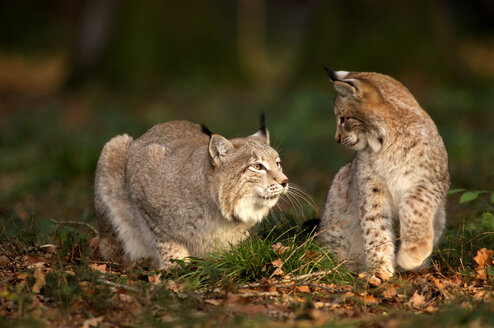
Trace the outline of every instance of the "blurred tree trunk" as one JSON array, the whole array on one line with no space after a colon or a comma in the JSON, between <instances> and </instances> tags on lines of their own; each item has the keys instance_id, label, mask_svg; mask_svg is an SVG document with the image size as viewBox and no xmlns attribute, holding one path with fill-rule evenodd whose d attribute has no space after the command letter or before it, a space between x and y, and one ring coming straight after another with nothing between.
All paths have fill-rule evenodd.
<instances>
[{"instance_id":1,"label":"blurred tree trunk","mask_svg":"<svg viewBox=\"0 0 494 328\"><path fill-rule=\"evenodd\" d=\"M95 73L105 54L111 34L117 12L117 1L113 0L89 0L83 2L81 17L77 25L75 33L76 40L73 49L71 63L71 70L67 82L68 87L75 87Z\"/></svg>"}]
</instances>

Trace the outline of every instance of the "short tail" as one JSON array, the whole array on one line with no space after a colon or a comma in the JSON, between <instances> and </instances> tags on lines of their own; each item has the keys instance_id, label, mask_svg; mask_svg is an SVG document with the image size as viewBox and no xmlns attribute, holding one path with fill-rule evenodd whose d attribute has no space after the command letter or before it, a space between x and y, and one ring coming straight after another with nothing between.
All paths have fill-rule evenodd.
<instances>
[{"instance_id":1,"label":"short tail","mask_svg":"<svg viewBox=\"0 0 494 328\"><path fill-rule=\"evenodd\" d=\"M128 149L133 140L130 136L125 134L113 138L104 146L97 165L95 180L95 210L98 221L100 240L99 245L99 249L102 256L107 259L115 259L121 253L122 247L116 236L116 233L111 223L111 217L117 214L115 211L119 208L125 207L128 202L124 184L126 166L128 157L127 154Z\"/></svg>"}]
</instances>

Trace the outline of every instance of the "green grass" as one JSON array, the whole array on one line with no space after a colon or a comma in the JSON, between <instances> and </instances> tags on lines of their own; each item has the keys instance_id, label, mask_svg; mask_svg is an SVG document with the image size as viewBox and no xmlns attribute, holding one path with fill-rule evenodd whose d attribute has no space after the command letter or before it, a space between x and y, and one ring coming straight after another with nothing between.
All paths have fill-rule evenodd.
<instances>
[{"instance_id":1,"label":"green grass","mask_svg":"<svg viewBox=\"0 0 494 328\"><path fill-rule=\"evenodd\" d=\"M283 265L279 268L286 274L293 276L312 273L322 270L330 270L338 266L338 261L326 250L314 242L314 235L309 236L306 232L297 231L297 226L293 226L284 231L280 232L280 228L288 222L293 222L293 216L287 215L281 217L271 216L268 220L273 225L270 229L266 229L266 222L263 228L267 230L259 231L260 238L251 238L228 250L221 250L201 259L193 258L189 262L177 261L179 268L174 272L179 281L190 283L193 287L212 287L225 286L245 283L263 279L275 278L281 276L275 274L277 267L270 264L277 259L281 260ZM348 283L354 280L353 276L341 268L336 268L333 273L327 275L323 280L342 283ZM277 251L272 247L277 244L283 248L283 252Z\"/></svg>"}]
</instances>

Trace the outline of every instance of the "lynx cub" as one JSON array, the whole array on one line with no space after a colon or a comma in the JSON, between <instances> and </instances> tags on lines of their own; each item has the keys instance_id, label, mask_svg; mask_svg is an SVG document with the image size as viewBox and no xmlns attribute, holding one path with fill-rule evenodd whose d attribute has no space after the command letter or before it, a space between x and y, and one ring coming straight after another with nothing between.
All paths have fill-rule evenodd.
<instances>
[{"instance_id":1,"label":"lynx cub","mask_svg":"<svg viewBox=\"0 0 494 328\"><path fill-rule=\"evenodd\" d=\"M185 121L174 121L154 126L136 141L126 135L116 136L106 144L98 161L95 183L95 207L99 225L100 242L99 249L104 258L128 263L143 258L151 258L154 265L164 268L171 265L171 259L179 259L191 256L200 256L218 247L226 247L248 237L248 229L265 217L281 195L288 191L288 179L282 171L279 155L269 144L269 135L262 118L260 131L248 137L229 140L217 134L212 134L205 127Z\"/></svg>"},{"instance_id":2,"label":"lynx cub","mask_svg":"<svg viewBox=\"0 0 494 328\"><path fill-rule=\"evenodd\" d=\"M356 151L353 161L342 167L335 177L329 191L319 230L321 240L329 245L339 257L348 261L354 269L366 269L376 273L376 278L387 279L394 274L396 264L405 270L413 270L421 267L430 255L441 234L445 224L445 199L449 186L448 158L444 144L431 118L420 106L410 92L399 82L383 74L334 71L327 70L337 94L334 110L337 123L335 140ZM399 224L399 249L395 257L395 236L393 224Z\"/></svg>"}]
</instances>

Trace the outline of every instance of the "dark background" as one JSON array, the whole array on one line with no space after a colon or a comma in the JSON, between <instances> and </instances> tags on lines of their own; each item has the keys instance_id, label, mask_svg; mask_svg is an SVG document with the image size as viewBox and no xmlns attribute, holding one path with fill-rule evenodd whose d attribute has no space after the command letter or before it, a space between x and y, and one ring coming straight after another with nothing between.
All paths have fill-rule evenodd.
<instances>
[{"instance_id":1,"label":"dark background","mask_svg":"<svg viewBox=\"0 0 494 328\"><path fill-rule=\"evenodd\" d=\"M260 0L218 1L122 1L2 0L0 6L0 216L4 218L57 218L93 220L92 202L94 170L101 148L112 136L126 132L136 138L156 123L176 119L184 119L206 124L212 130L229 138L249 135L257 130L259 113L265 111L273 145L280 151L285 171L291 180L313 196L318 206L314 215L321 211L326 192L337 169L352 157L353 153L333 141L335 125L332 109L334 94L320 63L336 70L381 72L395 77L406 85L435 121L448 149L453 188L492 189L494 166L494 2L489 0L397 1L264 1Z\"/></svg>"}]
</instances>

